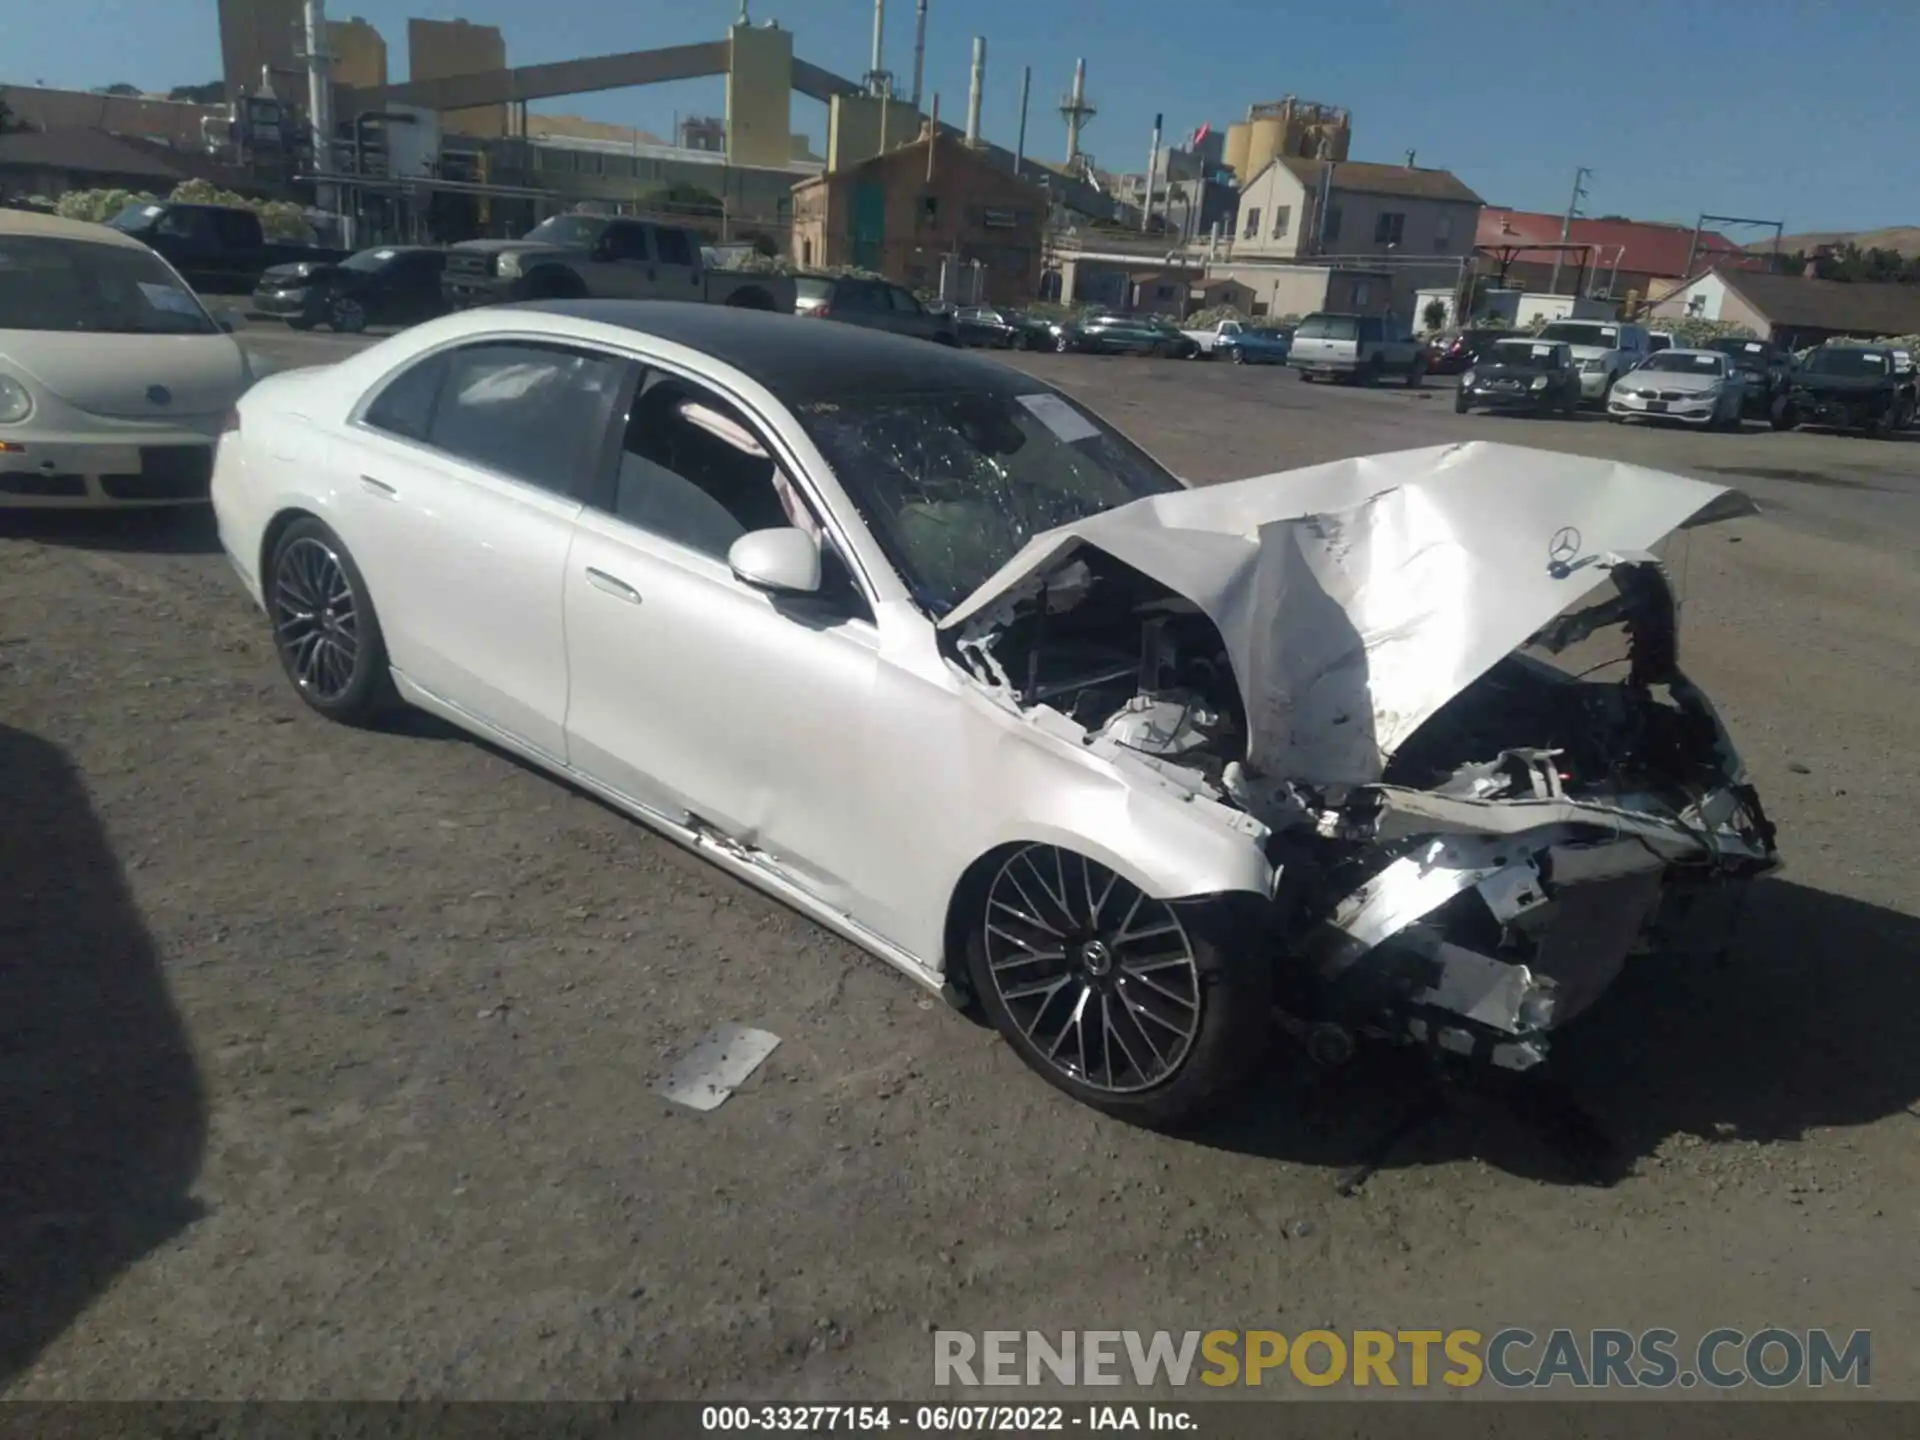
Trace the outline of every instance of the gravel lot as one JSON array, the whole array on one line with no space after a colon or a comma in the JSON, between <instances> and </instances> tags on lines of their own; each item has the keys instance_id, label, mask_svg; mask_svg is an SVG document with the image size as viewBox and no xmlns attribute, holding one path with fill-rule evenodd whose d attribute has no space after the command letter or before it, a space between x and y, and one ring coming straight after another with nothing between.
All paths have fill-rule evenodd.
<instances>
[{"instance_id":1,"label":"gravel lot","mask_svg":"<svg viewBox=\"0 0 1920 1440\"><path fill-rule=\"evenodd\" d=\"M1484 1109L1443 1121L1350 1200L1333 1183L1408 1098L1374 1066L1329 1094L1280 1060L1237 1113L1200 1138L1129 1131L1052 1093L984 1029L922 997L907 981L590 800L425 720L386 734L337 729L303 711L281 681L263 625L228 578L204 516L0 520L0 1395L12 1398L663 1397L859 1399L931 1392L931 1329L1393 1326L1871 1327L1876 1393L1920 1399L1917 1150L1920 854L1920 445L1805 435L1699 435L1451 414L1445 389L1338 391L1266 369L1044 356L1019 361L1094 403L1193 480L1480 435L1663 466L1747 486L1768 513L1691 537L1683 561L1686 663L1721 703L1781 829L1788 876L1762 884L1727 963L1641 964L1565 1042L1567 1078L1624 1145L1632 1170L1608 1189L1572 1185L1532 1130ZM707 1029L729 1019L778 1033L780 1049L724 1108L700 1116L657 1099L650 1083ZM278 364L325 363L352 343L255 327L245 338Z\"/></svg>"}]
</instances>

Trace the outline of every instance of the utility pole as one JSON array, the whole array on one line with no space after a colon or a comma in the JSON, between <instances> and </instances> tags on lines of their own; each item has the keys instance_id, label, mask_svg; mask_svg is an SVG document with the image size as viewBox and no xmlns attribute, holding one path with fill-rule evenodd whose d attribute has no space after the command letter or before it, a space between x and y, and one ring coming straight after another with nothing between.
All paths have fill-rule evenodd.
<instances>
[{"instance_id":1,"label":"utility pole","mask_svg":"<svg viewBox=\"0 0 1920 1440\"><path fill-rule=\"evenodd\" d=\"M1582 182L1592 177L1593 171L1586 167L1579 167L1576 172L1572 195L1564 218L1560 240L1563 246L1570 241L1571 222L1580 213L1578 209L1580 200L1588 195ZM1565 250L1556 251L1549 292L1556 294Z\"/></svg>"},{"instance_id":2,"label":"utility pole","mask_svg":"<svg viewBox=\"0 0 1920 1440\"><path fill-rule=\"evenodd\" d=\"M1021 92L1019 125L1014 158L1014 172L1017 178L1022 175L1029 104L1032 70L1030 65L1024 68Z\"/></svg>"}]
</instances>

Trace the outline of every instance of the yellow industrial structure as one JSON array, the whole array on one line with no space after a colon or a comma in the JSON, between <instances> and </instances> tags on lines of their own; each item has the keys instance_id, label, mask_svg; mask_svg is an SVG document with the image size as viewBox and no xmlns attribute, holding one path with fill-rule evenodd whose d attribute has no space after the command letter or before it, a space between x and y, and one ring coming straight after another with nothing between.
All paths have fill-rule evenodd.
<instances>
[{"instance_id":1,"label":"yellow industrial structure","mask_svg":"<svg viewBox=\"0 0 1920 1440\"><path fill-rule=\"evenodd\" d=\"M1260 173L1273 159L1283 156L1344 161L1348 158L1351 136L1350 113L1346 108L1304 101L1290 95L1279 100L1250 106L1245 120L1231 124L1226 133L1223 160L1243 186Z\"/></svg>"},{"instance_id":2,"label":"yellow industrial structure","mask_svg":"<svg viewBox=\"0 0 1920 1440\"><path fill-rule=\"evenodd\" d=\"M737 23L730 28L726 92L728 161L729 165L783 169L793 160L790 120L794 67L792 33L782 28Z\"/></svg>"},{"instance_id":3,"label":"yellow industrial structure","mask_svg":"<svg viewBox=\"0 0 1920 1440\"><path fill-rule=\"evenodd\" d=\"M412 81L428 81L498 72L506 67L506 48L502 33L497 27L473 24L461 18L447 21L408 18L409 73ZM504 103L468 108L441 111L442 132L477 137L502 137L509 133L509 106Z\"/></svg>"},{"instance_id":4,"label":"yellow industrial structure","mask_svg":"<svg viewBox=\"0 0 1920 1440\"><path fill-rule=\"evenodd\" d=\"M374 88L386 85L388 77L388 60L386 43L376 28L362 17L355 16L345 21L330 21L328 25L328 47L332 57L331 73L335 85L363 88Z\"/></svg>"}]
</instances>

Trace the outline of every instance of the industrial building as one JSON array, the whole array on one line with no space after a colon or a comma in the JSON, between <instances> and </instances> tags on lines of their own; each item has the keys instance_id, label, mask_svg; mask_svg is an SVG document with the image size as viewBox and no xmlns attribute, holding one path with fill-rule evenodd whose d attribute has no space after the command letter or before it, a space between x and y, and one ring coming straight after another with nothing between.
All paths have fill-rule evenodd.
<instances>
[{"instance_id":1,"label":"industrial building","mask_svg":"<svg viewBox=\"0 0 1920 1440\"><path fill-rule=\"evenodd\" d=\"M1047 196L959 139L936 131L929 121L918 140L803 183L793 191L793 257L803 266L855 266L915 288L951 290L941 279L958 267L979 279L962 287L963 299L1018 304L1036 296L1040 275Z\"/></svg>"}]
</instances>

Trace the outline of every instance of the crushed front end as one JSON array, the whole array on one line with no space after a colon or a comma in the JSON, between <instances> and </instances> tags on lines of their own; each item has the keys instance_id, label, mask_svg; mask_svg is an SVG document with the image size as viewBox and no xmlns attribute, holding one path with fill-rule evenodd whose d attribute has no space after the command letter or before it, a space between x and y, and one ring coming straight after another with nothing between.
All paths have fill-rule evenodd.
<instances>
[{"instance_id":1,"label":"crushed front end","mask_svg":"<svg viewBox=\"0 0 1920 1440\"><path fill-rule=\"evenodd\" d=\"M1247 953L1272 957L1277 1002L1287 1019L1338 1055L1360 1035L1418 1044L1506 1070L1529 1070L1546 1059L1554 1033L1587 1012L1637 952L1721 946L1749 881L1779 866L1774 829L1712 704L1678 667L1677 602L1653 546L1673 531L1752 511L1737 493L1631 467L1491 445L1347 461L1124 509L1035 541L1030 556L947 624L955 663L998 700L1126 774L1152 775L1251 821L1275 878L1263 934L1246 937ZM1316 491L1344 508L1286 509Z\"/></svg>"}]
</instances>

